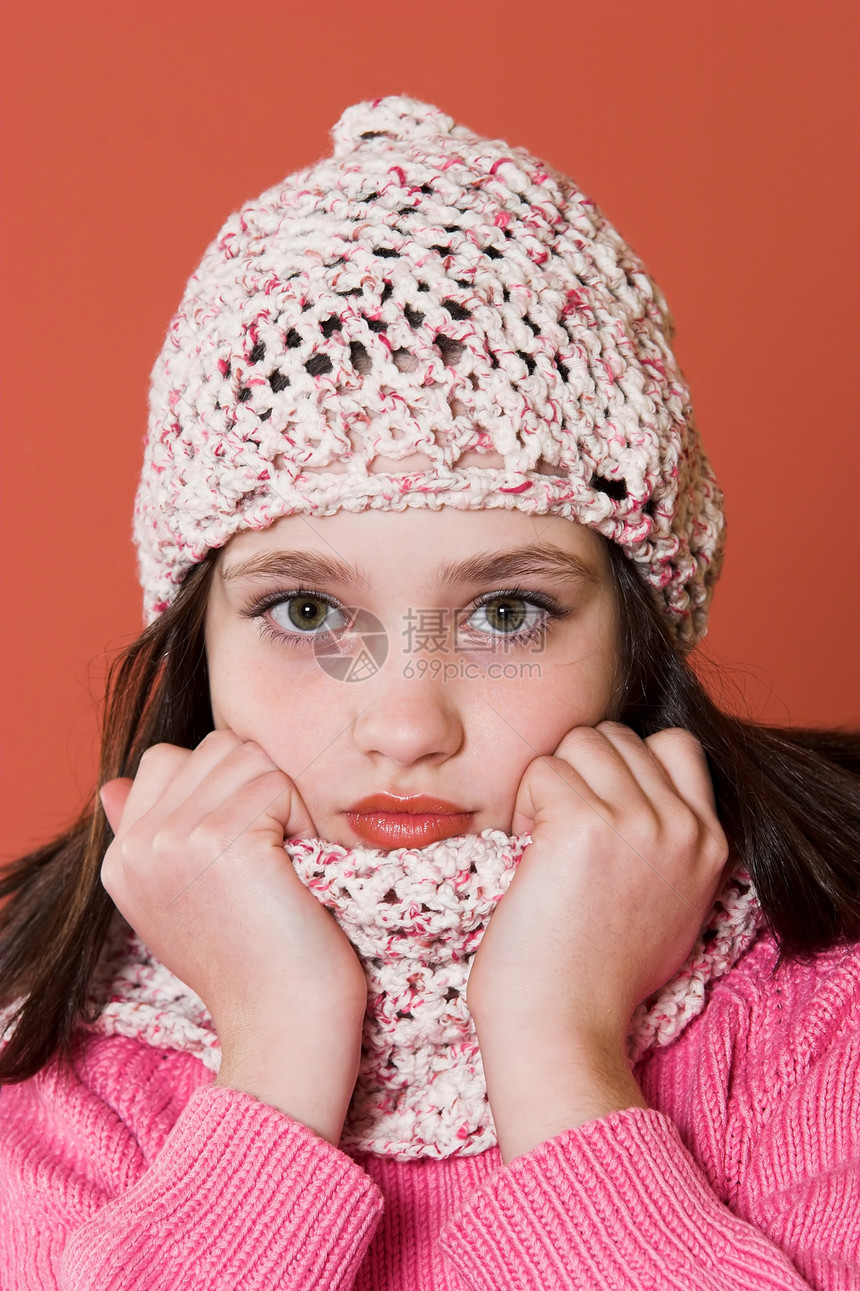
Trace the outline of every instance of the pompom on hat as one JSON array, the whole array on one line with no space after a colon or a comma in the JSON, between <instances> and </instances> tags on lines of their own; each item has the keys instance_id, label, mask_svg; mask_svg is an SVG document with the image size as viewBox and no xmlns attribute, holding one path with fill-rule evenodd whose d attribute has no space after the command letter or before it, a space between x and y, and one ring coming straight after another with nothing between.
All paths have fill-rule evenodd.
<instances>
[{"instance_id":1,"label":"pompom on hat","mask_svg":"<svg viewBox=\"0 0 860 1291\"><path fill-rule=\"evenodd\" d=\"M636 256L576 184L520 149L479 137L433 106L393 96L349 108L333 130L334 154L272 188L229 219L190 280L153 372L147 450L134 516L148 621L167 609L188 569L240 530L265 528L282 516L414 507L507 508L582 522L622 547L658 600L680 645L689 647L704 633L710 594L721 563L724 522L721 495L694 428L687 388L669 346L673 327L664 299ZM428 467L405 475L371 470L374 459L406 459L418 453Z\"/></svg>"}]
</instances>

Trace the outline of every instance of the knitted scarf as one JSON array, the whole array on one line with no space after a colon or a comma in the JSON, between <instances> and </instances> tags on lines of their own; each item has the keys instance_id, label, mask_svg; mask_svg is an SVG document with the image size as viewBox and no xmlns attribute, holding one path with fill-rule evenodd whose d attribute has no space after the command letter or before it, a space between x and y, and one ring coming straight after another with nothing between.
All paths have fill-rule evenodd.
<instances>
[{"instance_id":1,"label":"knitted scarf","mask_svg":"<svg viewBox=\"0 0 860 1291\"><path fill-rule=\"evenodd\" d=\"M290 839L285 847L299 877L332 914L356 950L367 974L368 996L359 1073L341 1141L343 1148L409 1159L478 1154L496 1143L478 1043L465 998L469 969L495 905L505 893L530 838L487 829L481 834L446 839L421 849L380 850L343 847L317 839ZM138 1037L157 1047L193 1053L214 1073L220 1064L219 1042L203 1002L153 957L126 922L117 915L93 981L90 1004L101 1011L91 1028L102 1034ZM725 973L751 944L760 923L760 909L746 872L736 869L726 882L687 961L663 989L634 1012L629 1039L629 1056L635 1062L649 1047L669 1044L705 1006L707 984Z\"/></svg>"}]
</instances>

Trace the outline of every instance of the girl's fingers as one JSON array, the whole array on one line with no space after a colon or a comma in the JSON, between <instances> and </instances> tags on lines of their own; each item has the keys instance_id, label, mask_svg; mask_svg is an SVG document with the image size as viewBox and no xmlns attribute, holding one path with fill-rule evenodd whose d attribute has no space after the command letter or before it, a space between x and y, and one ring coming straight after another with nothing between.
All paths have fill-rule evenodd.
<instances>
[{"instance_id":1,"label":"girl's fingers","mask_svg":"<svg viewBox=\"0 0 860 1291\"><path fill-rule=\"evenodd\" d=\"M576 766L593 791L608 804L623 790L629 803L634 795L641 794L658 809L677 797L700 819L711 824L716 821L716 810L707 759L699 742L690 732L679 728L666 729L643 740L629 728L618 723L604 722L589 732L586 741L577 731L569 732L559 746L555 756L575 761Z\"/></svg>"},{"instance_id":2,"label":"girl's fingers","mask_svg":"<svg viewBox=\"0 0 860 1291\"><path fill-rule=\"evenodd\" d=\"M536 812L569 808L572 795L591 806L595 805L597 800L592 790L577 768L557 755L538 757L530 764L519 785L514 808L511 829L514 834L533 833Z\"/></svg>"},{"instance_id":3,"label":"girl's fingers","mask_svg":"<svg viewBox=\"0 0 860 1291\"><path fill-rule=\"evenodd\" d=\"M674 728L661 731L647 738L644 742L653 758L657 761L677 794L701 817L705 810L710 817L716 818L716 807L712 782L705 752L697 739L689 731Z\"/></svg>"},{"instance_id":4,"label":"girl's fingers","mask_svg":"<svg viewBox=\"0 0 860 1291\"><path fill-rule=\"evenodd\" d=\"M644 741L622 724L605 722L594 728L580 727L567 733L551 758L538 758L528 769L519 789L513 823L514 832L535 832L535 825L570 822L565 828L567 838L574 820L579 829L594 833L591 845L596 845L607 827L645 858L677 855L687 878L692 881L702 865L708 873L721 871L728 856L728 845L716 813L707 760L698 740L681 728L662 731Z\"/></svg>"},{"instance_id":5,"label":"girl's fingers","mask_svg":"<svg viewBox=\"0 0 860 1291\"><path fill-rule=\"evenodd\" d=\"M237 840L250 828L271 833L271 840L280 848L286 837L313 837L316 833L313 822L297 788L288 775L272 764L257 746L247 746L247 756L230 759L231 765L217 768L201 785L195 796L175 813L173 827L180 832L189 831L198 823L226 846ZM256 764L260 770L252 772Z\"/></svg>"},{"instance_id":6,"label":"girl's fingers","mask_svg":"<svg viewBox=\"0 0 860 1291\"><path fill-rule=\"evenodd\" d=\"M114 834L118 833L123 813L133 782L130 778L118 778L105 783L99 791L100 799L109 824Z\"/></svg>"},{"instance_id":7,"label":"girl's fingers","mask_svg":"<svg viewBox=\"0 0 860 1291\"><path fill-rule=\"evenodd\" d=\"M170 787L175 787L183 769L192 755L189 750L168 744L159 744L146 750L142 756L123 809L121 827L126 831L135 824L166 794Z\"/></svg>"},{"instance_id":8,"label":"girl's fingers","mask_svg":"<svg viewBox=\"0 0 860 1291\"><path fill-rule=\"evenodd\" d=\"M147 801L147 807L135 813L136 820L157 801L163 814L170 814L194 794L202 782L232 753L244 745L230 730L211 731L193 750L182 749L169 744L160 744L147 749L141 759L135 782L131 805L136 809L138 787L141 801Z\"/></svg>"},{"instance_id":9,"label":"girl's fingers","mask_svg":"<svg viewBox=\"0 0 860 1291\"><path fill-rule=\"evenodd\" d=\"M567 733L556 749L554 757L567 763L576 770L583 783L585 796L594 802L610 806L622 798L629 806L638 800L651 799L654 793L666 787L666 781L646 750L642 741L629 728L613 723L602 723L595 727L578 727Z\"/></svg>"},{"instance_id":10,"label":"girl's fingers","mask_svg":"<svg viewBox=\"0 0 860 1291\"><path fill-rule=\"evenodd\" d=\"M608 723L601 726L601 730L628 764L631 773L647 793L653 806L664 816L667 825L674 819L676 828L680 828L685 812L701 840L702 832L709 837L709 846L696 849L704 862L721 870L728 856L727 840L717 815L712 782L706 756L700 742L687 729L668 728L642 740L634 732L618 724Z\"/></svg>"},{"instance_id":11,"label":"girl's fingers","mask_svg":"<svg viewBox=\"0 0 860 1291\"><path fill-rule=\"evenodd\" d=\"M610 724L604 723L597 727L576 727L566 734L551 756L540 757L531 764L519 787L512 823L513 833L532 832L538 802L542 811L562 811L578 804L572 802L572 795L584 806L604 817L620 802L628 808L635 803L644 804L647 796L641 783L604 728ZM642 745L640 752L641 768L653 779L660 774ZM631 730L618 726L618 731L626 733L632 741L642 744Z\"/></svg>"},{"instance_id":12,"label":"girl's fingers","mask_svg":"<svg viewBox=\"0 0 860 1291\"><path fill-rule=\"evenodd\" d=\"M277 818L280 810L289 810L288 802L278 802L285 797L289 798L287 791L289 780L257 744L243 742L224 732L217 732L218 736L227 735L226 739L213 740L208 748L198 746L202 757L198 763L195 754L176 786L166 793L159 805L159 814L170 816L176 829L190 831L200 819L212 815L241 815L242 819L236 822L237 826L244 827L251 822L246 809L239 813L239 796L250 783L256 785L252 795L256 815L271 807L271 814ZM213 746L220 749L220 756L216 762L212 758Z\"/></svg>"},{"instance_id":13,"label":"girl's fingers","mask_svg":"<svg viewBox=\"0 0 860 1291\"><path fill-rule=\"evenodd\" d=\"M156 813L150 823L153 828L169 817L197 819L224 806L238 789L254 776L277 770L276 766L258 745L243 741L229 730L210 732L193 751L166 744L154 745L142 756L123 818L126 830L152 812Z\"/></svg>"},{"instance_id":14,"label":"girl's fingers","mask_svg":"<svg viewBox=\"0 0 860 1291\"><path fill-rule=\"evenodd\" d=\"M206 816L222 822L222 826L240 833L252 825L271 828L281 842L284 836L313 836L316 831L308 811L295 784L286 772L282 771L261 746L251 741L243 742L229 732L216 732L224 740L212 741L223 745L223 756L195 783L185 799L177 803L172 812L176 829L189 831ZM189 765L183 790L189 783Z\"/></svg>"},{"instance_id":15,"label":"girl's fingers","mask_svg":"<svg viewBox=\"0 0 860 1291\"><path fill-rule=\"evenodd\" d=\"M248 830L268 835L269 844L281 848L285 836L314 836L316 832L312 819L293 782L256 743L241 740L228 730L211 732L193 752L168 745L154 746L143 756L135 783L115 781L106 786L106 805L122 834L123 855L136 855L143 846L154 856L179 857L179 871L184 857L192 868L207 864L246 835Z\"/></svg>"}]
</instances>

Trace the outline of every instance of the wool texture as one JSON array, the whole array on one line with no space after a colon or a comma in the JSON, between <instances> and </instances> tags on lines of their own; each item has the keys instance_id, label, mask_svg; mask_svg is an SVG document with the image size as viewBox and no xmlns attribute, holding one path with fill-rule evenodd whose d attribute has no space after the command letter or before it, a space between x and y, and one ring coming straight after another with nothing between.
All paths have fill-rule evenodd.
<instances>
[{"instance_id":1,"label":"wool texture","mask_svg":"<svg viewBox=\"0 0 860 1291\"><path fill-rule=\"evenodd\" d=\"M189 568L240 530L265 528L282 516L415 507L508 508L582 522L621 546L657 600L678 642L687 647L703 634L712 586L722 562L723 500L694 428L688 390L670 348L673 327L665 301L643 265L589 198L572 181L518 147L479 137L433 106L394 96L350 107L333 130L334 155L274 186L230 217L191 278L152 375L147 453L136 504L135 529L148 620L167 608ZM390 465L419 453L427 467L404 474Z\"/></svg>"},{"instance_id":2,"label":"wool texture","mask_svg":"<svg viewBox=\"0 0 860 1291\"><path fill-rule=\"evenodd\" d=\"M316 839L290 839L285 846L299 878L336 919L364 966L369 990L360 1067L342 1138L344 1148L407 1159L478 1154L497 1144L478 1043L465 998L470 967L495 906L507 890L531 837L488 830L432 843L427 848L384 850L344 847ZM94 1027L100 1034L142 1038L151 1044L195 1054L214 1072L221 1060L218 1039L202 1001L159 963L122 920L118 918L94 981L91 1006L103 1009ZM630 1058L637 1061L650 1046L669 1044L704 1007L707 984L723 975L751 943L761 923L758 904L746 873L737 869L725 884L688 959L668 984L635 1012L629 1039Z\"/></svg>"},{"instance_id":3,"label":"wool texture","mask_svg":"<svg viewBox=\"0 0 860 1291\"><path fill-rule=\"evenodd\" d=\"M860 1123L860 958L857 946L837 947L809 962L778 962L778 948L765 930L729 973L711 984L705 1009L670 1045L650 1047L634 1071L650 1108L625 1110L566 1130L503 1166L497 1147L475 1156L412 1160L340 1151L288 1116L244 1093L216 1086L196 1056L124 1037L91 1035L70 1072L51 1065L30 1080L3 1088L0 1105L0 1282L10 1291L353 1291L848 1291L860 1285Z\"/></svg>"}]
</instances>

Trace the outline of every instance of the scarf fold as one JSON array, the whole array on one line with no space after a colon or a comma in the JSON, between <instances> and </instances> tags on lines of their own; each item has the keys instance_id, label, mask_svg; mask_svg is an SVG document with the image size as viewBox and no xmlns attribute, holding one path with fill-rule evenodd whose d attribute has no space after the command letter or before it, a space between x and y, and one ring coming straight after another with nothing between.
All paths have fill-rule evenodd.
<instances>
[{"instance_id":1,"label":"scarf fold","mask_svg":"<svg viewBox=\"0 0 860 1291\"><path fill-rule=\"evenodd\" d=\"M408 1159L478 1154L497 1143L475 1029L465 1003L469 969L493 910L506 891L530 839L487 829L482 834L454 837L420 849L380 850L344 847L316 839L289 839L285 846L298 876L335 918L359 956L367 977L368 995L359 1072L341 1140L342 1148ZM214 1073L221 1063L218 1038L203 1002L152 955L124 920L116 916L91 986L90 1005L99 1015L89 1026L100 1034L141 1038L153 1046L193 1053ZM687 960L668 983L634 1012L628 1042L629 1056L634 1063L649 1047L669 1044L705 1006L707 984L723 975L752 943L762 918L748 874L738 867L727 879Z\"/></svg>"}]
</instances>

